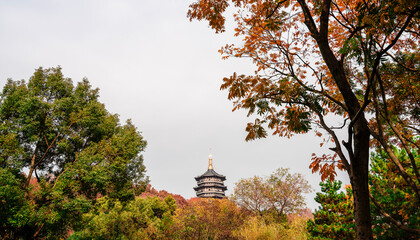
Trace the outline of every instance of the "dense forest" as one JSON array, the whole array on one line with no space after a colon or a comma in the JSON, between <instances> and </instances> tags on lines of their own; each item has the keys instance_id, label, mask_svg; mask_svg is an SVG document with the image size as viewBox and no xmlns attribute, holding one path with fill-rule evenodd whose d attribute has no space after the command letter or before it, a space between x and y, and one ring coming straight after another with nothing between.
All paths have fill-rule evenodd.
<instances>
[{"instance_id":1,"label":"dense forest","mask_svg":"<svg viewBox=\"0 0 420 240\"><path fill-rule=\"evenodd\" d=\"M117 113L110 113L100 100L99 91L86 78L77 83L63 74L61 67L45 68L39 67L28 80L7 80L0 94L0 239L250 239L359 239L420 239L420 48L420 1L398 0L374 1L349 0L195 0L186 11L189 20L205 21L217 35L230 30L236 39L235 44L228 43L219 50L223 59L248 59L256 69L252 74L233 73L223 79L220 89L226 91L228 100L233 102L233 111L243 110L251 120L245 127L247 141L265 138L270 134L287 138L300 134L314 133L314 138L319 137L323 153L312 154L312 159L296 159L321 177L321 182L310 183L299 173L294 173L280 165L263 176L244 177L230 187L233 193L223 199L203 198L186 199L181 195L154 188L147 174L143 155L148 142L130 119L122 123ZM309 209L303 199L318 183L321 189L316 195L317 209ZM351 183L345 186L337 177L337 171L343 171Z\"/></svg>"}]
</instances>

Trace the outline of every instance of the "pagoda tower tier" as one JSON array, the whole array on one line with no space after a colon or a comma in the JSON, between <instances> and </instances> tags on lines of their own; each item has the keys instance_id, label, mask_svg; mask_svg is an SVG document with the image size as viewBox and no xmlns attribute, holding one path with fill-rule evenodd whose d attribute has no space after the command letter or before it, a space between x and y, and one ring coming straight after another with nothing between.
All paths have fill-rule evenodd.
<instances>
[{"instance_id":1,"label":"pagoda tower tier","mask_svg":"<svg viewBox=\"0 0 420 240\"><path fill-rule=\"evenodd\" d=\"M225 192L227 188L224 184L226 177L214 171L212 163L212 156L210 153L209 158L209 166L207 171L203 174L194 178L197 182L197 186L193 188L196 192L197 197L204 198L224 198L225 196Z\"/></svg>"}]
</instances>

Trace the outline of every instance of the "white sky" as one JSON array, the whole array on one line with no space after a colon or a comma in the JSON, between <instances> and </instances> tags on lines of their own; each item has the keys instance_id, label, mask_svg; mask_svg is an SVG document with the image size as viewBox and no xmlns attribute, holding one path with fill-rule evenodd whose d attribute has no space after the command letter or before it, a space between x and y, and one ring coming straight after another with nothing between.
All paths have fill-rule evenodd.
<instances>
[{"instance_id":1,"label":"white sky","mask_svg":"<svg viewBox=\"0 0 420 240\"><path fill-rule=\"evenodd\" d=\"M253 72L253 66L249 60L223 60L217 51L221 46L234 41L231 31L217 36L204 22L189 22L185 14L191 1L179 0L35 0L0 0L0 87L4 86L7 78L28 80L36 68L41 66L45 68L61 66L65 75L77 82L86 76L93 86L100 89L100 99L111 113L118 113L123 121L130 118L149 143L144 155L145 163L153 187L181 195L187 198L195 196L193 188L196 184L194 177L205 172L208 165L209 148L212 148L214 167L217 172L226 176L227 194L232 194L235 182L240 179L260 175L268 175L281 166L303 174L316 191L307 195L308 206L313 209L318 205L313 200L321 178L308 169L312 153L328 152L328 148L319 149L319 139L311 133L294 137L290 139L273 136L260 140L245 142L245 127L247 122L254 120L246 118L246 111L232 112L232 103L227 100L227 92L219 90L223 77L228 77L234 72L249 74ZM344 173L338 178L347 181Z\"/></svg>"}]
</instances>

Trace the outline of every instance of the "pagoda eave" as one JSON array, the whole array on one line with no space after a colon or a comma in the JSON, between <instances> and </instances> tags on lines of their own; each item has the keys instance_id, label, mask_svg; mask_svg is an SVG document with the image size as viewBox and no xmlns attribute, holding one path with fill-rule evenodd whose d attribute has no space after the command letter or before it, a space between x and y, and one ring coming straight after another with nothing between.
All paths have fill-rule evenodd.
<instances>
[{"instance_id":1,"label":"pagoda eave","mask_svg":"<svg viewBox=\"0 0 420 240\"><path fill-rule=\"evenodd\" d=\"M197 186L193 188L195 189L193 190L197 191L205 188L213 187L215 186ZM222 189L224 191L228 190L227 189L227 187L225 186L217 186L217 188Z\"/></svg>"},{"instance_id":2,"label":"pagoda eave","mask_svg":"<svg viewBox=\"0 0 420 240\"><path fill-rule=\"evenodd\" d=\"M201 193L197 193L197 197L213 198L221 198L225 197L225 194L224 193L216 192L218 193L214 192L203 192Z\"/></svg>"}]
</instances>

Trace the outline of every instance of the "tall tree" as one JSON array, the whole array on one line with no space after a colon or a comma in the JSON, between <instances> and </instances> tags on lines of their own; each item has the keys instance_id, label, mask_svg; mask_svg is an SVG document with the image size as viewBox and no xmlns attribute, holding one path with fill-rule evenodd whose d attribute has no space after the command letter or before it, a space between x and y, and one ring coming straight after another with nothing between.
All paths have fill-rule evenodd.
<instances>
[{"instance_id":1,"label":"tall tree","mask_svg":"<svg viewBox=\"0 0 420 240\"><path fill-rule=\"evenodd\" d=\"M8 236L24 234L26 238L59 238L67 233L70 228L77 227L82 214L91 208L99 196L106 196L123 201L133 199L136 190L144 189L147 183L142 157L140 153L144 150L146 143L141 135L130 121L121 126L117 115L110 114L99 101L98 89L92 89L86 78L75 87L70 78L64 78L60 67L48 69L38 68L28 82L8 80L0 97L0 177L14 175L8 181L0 183L0 189L13 189L4 197L17 199L15 204L10 205L9 212L23 215L21 225L13 223L14 217L10 218L5 225L1 219L2 225L8 232ZM28 209L27 202L32 203ZM26 202L22 200L22 190L24 198Z\"/></svg>"},{"instance_id":2,"label":"tall tree","mask_svg":"<svg viewBox=\"0 0 420 240\"><path fill-rule=\"evenodd\" d=\"M234 101L234 109L247 109L250 115L255 113L261 116L247 126L248 135L246 140L265 137L267 133L263 124L274 130L273 134L289 137L296 133L307 133L314 125L318 136L322 136L320 127L329 135L325 140L331 144L332 155L315 156L310 166L314 171L320 171L323 179L334 177L336 167L345 170L349 175L354 198L354 210L356 225L356 238L361 239L372 239L368 181L369 147L372 142L383 147L399 173L419 199L419 172L414 160L410 157L415 173L408 173L390 147L393 142L405 148L409 146L418 149L419 145L412 141L419 133L419 73L420 69L418 45L419 41L420 6L417 1L400 0L396 1L302 0L231 0L237 11L233 14L237 25L234 36L241 37L243 44L239 46L227 45L220 50L224 57L246 57L252 59L257 68L255 75L249 76L235 74L225 79L221 88L229 90L228 98ZM229 4L228 0L198 0L191 4L188 13L190 19L206 20L217 33L225 31L225 19L223 15ZM342 118L340 126L330 120L330 115ZM344 130L348 133L344 141L337 132ZM375 141L370 141L371 135Z\"/></svg>"},{"instance_id":3,"label":"tall tree","mask_svg":"<svg viewBox=\"0 0 420 240\"><path fill-rule=\"evenodd\" d=\"M248 179L241 179L236 185L231 199L241 206L261 215L268 213L274 213L275 218L279 221L286 220L286 215L297 211L303 208L304 204L304 198L303 194L310 192L311 189L308 183L301 174L291 174L287 168L279 168L268 177L265 178L256 176Z\"/></svg>"}]
</instances>

